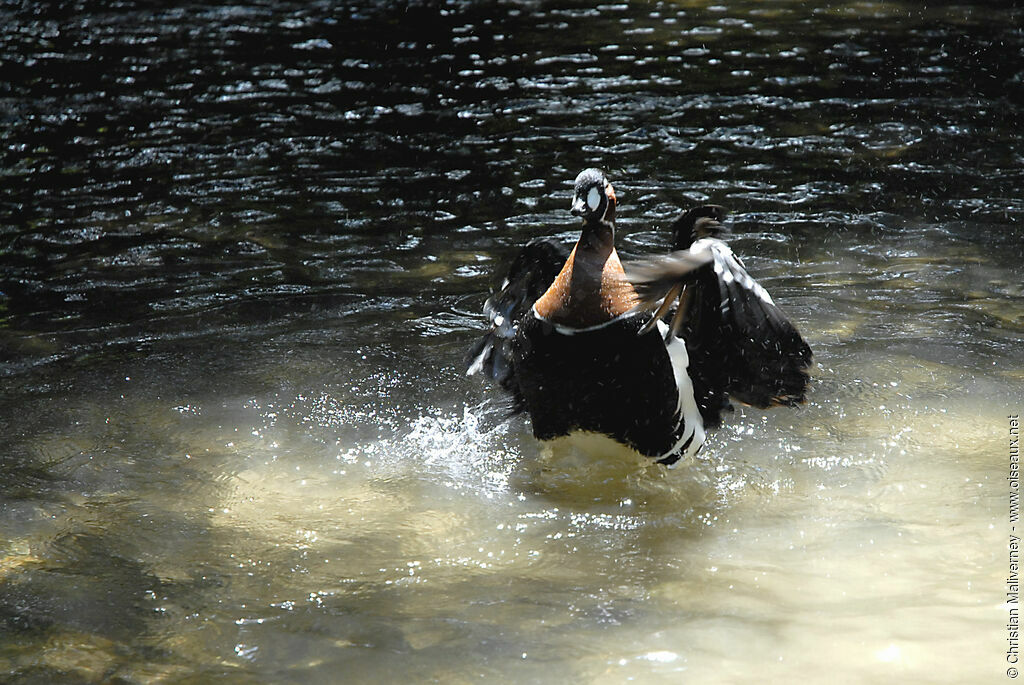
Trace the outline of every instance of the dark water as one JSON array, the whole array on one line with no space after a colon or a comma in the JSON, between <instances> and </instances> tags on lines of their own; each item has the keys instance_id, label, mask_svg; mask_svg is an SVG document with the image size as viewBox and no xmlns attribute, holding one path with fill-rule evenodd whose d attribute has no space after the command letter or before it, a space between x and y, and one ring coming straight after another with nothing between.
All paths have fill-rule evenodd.
<instances>
[{"instance_id":1,"label":"dark water","mask_svg":"<svg viewBox=\"0 0 1024 685\"><path fill-rule=\"evenodd\" d=\"M514 680L518 682L733 682L753 676L782 683L828 671L840 682L964 682L1005 671L1006 416L1024 409L1024 198L1024 12L1010 3L737 3L451 3L424 5L283 2L160 9L143 3L7 3L0 7L0 448L0 680L20 682L321 682ZM668 473L635 465L543 464L522 421L504 419L498 396L460 373L484 297L520 244L537 235L574 235L567 211L571 178L586 165L606 168L620 197L619 244L628 255L666 248L664 228L679 207L711 200L732 210L733 247L808 337L819 363L808 406L795 412L739 410L695 463Z\"/></svg>"}]
</instances>

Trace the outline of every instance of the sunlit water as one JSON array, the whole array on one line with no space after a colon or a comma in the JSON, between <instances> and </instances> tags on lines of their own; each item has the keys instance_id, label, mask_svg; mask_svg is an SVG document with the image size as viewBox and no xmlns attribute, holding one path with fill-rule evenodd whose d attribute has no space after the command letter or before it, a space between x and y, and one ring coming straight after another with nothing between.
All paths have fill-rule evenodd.
<instances>
[{"instance_id":1,"label":"sunlit water","mask_svg":"<svg viewBox=\"0 0 1024 685\"><path fill-rule=\"evenodd\" d=\"M30 4L0 9L0 351L0 680L18 682L701 682L972 682L1006 677L1008 415L1024 410L1024 298L1021 10L985 5L735 3L348 5L281 3L155 11L129 3ZM477 311L517 246L535 235L573 235L568 182L590 164L607 169L620 197L619 245L626 255L666 249L665 226L678 207L711 200L732 210L734 248L806 335L817 357L808 405L769 413L738 407L696 460L670 471L651 464L545 457L498 393L462 375L461 358L482 323Z\"/></svg>"}]
</instances>

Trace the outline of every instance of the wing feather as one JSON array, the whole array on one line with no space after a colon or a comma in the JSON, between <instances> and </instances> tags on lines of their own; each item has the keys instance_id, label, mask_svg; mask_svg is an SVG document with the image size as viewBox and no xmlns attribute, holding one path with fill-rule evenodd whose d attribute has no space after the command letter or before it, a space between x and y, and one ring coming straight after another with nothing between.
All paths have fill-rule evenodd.
<instances>
[{"instance_id":1,"label":"wing feather","mask_svg":"<svg viewBox=\"0 0 1024 685\"><path fill-rule=\"evenodd\" d=\"M792 406L805 400L812 354L806 342L763 287L754 280L726 244L715 237L697 237L686 249L628 264L625 271L641 296L641 307L658 311L659 318L668 316L667 300L679 297L680 302L673 316L673 332L686 341L698 404L707 425L720 424L720 412L728 403L728 396L757 407Z\"/></svg>"},{"instance_id":2,"label":"wing feather","mask_svg":"<svg viewBox=\"0 0 1024 685\"><path fill-rule=\"evenodd\" d=\"M571 251L568 246L552 238L539 238L531 241L522 248L512 263L500 289L489 297L484 304L484 312L489 321L490 327L474 344L466 358L467 376L481 373L498 382L502 387L516 395L518 407L518 391L512 378L512 345L518 323L522 317L529 314L534 303L547 289L558 274Z\"/></svg>"}]
</instances>

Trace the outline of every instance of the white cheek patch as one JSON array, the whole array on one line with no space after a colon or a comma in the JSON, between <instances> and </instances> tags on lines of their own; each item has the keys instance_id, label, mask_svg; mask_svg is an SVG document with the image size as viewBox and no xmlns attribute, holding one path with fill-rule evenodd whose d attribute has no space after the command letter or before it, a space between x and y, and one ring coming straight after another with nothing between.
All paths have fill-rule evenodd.
<instances>
[{"instance_id":1,"label":"white cheek patch","mask_svg":"<svg viewBox=\"0 0 1024 685\"><path fill-rule=\"evenodd\" d=\"M587 199L587 203L591 211L596 211L600 203L600 191L596 187L592 187L588 193Z\"/></svg>"}]
</instances>

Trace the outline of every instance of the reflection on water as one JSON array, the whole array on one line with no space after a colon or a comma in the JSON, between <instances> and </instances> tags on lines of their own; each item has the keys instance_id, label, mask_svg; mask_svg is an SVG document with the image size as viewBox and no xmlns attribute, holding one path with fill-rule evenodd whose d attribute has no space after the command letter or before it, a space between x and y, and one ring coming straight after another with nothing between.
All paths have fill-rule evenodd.
<instances>
[{"instance_id":1,"label":"reflection on water","mask_svg":"<svg viewBox=\"0 0 1024 685\"><path fill-rule=\"evenodd\" d=\"M132 3L25 4L0 10L0 175L0 430L0 679L18 682L299 682L373 681L679 682L793 681L824 672L838 682L968 682L1003 664L1006 414L1021 408L1022 271L1021 10L987 5L737 3L676 3L405 6L282 2L158 11ZM644 463L546 458L499 396L460 373L485 294L518 245L536 235L574 233L565 211L571 178L591 164L607 169L623 199L619 231L624 254L665 249L664 227L679 206L711 200L733 210L734 247L810 340L818 364L808 405L796 411L737 410L696 460L670 471Z\"/></svg>"}]
</instances>

